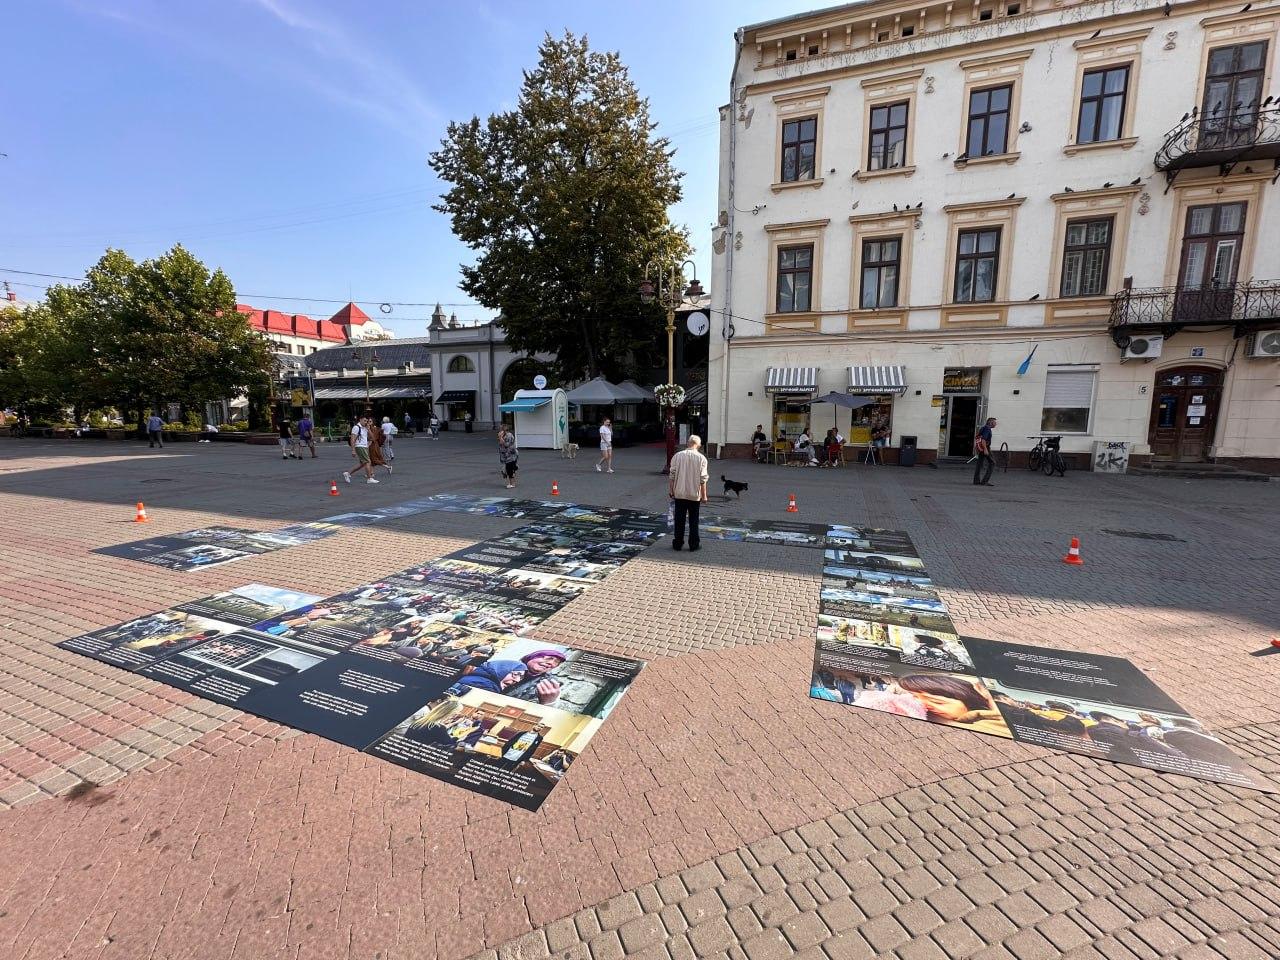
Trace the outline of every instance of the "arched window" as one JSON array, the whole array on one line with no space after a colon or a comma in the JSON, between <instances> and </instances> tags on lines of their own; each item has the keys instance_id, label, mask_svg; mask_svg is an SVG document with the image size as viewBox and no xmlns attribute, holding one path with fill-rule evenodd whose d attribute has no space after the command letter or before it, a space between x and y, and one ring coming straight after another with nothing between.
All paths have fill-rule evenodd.
<instances>
[{"instance_id":1,"label":"arched window","mask_svg":"<svg viewBox=\"0 0 1280 960\"><path fill-rule=\"evenodd\" d=\"M452 373L468 373L475 372L475 366L472 360L468 357L464 355L457 355L450 360L447 368L447 372Z\"/></svg>"}]
</instances>

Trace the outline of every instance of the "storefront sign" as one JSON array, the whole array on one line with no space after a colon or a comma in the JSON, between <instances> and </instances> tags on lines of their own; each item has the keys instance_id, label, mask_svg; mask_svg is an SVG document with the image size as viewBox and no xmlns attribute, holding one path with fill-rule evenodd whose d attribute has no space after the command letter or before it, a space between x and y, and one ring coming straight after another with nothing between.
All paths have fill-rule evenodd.
<instances>
[{"instance_id":1,"label":"storefront sign","mask_svg":"<svg viewBox=\"0 0 1280 960\"><path fill-rule=\"evenodd\" d=\"M1187 415L1190 417L1202 417L1206 415L1206 405L1193 403L1187 407Z\"/></svg>"},{"instance_id":2,"label":"storefront sign","mask_svg":"<svg viewBox=\"0 0 1280 960\"><path fill-rule=\"evenodd\" d=\"M931 406L936 408L943 407L945 403L945 397L941 395L934 395L931 399Z\"/></svg>"},{"instance_id":3,"label":"storefront sign","mask_svg":"<svg viewBox=\"0 0 1280 960\"><path fill-rule=\"evenodd\" d=\"M968 393L977 392L981 389L982 370L978 368L950 368L944 373L943 384L943 393Z\"/></svg>"}]
</instances>

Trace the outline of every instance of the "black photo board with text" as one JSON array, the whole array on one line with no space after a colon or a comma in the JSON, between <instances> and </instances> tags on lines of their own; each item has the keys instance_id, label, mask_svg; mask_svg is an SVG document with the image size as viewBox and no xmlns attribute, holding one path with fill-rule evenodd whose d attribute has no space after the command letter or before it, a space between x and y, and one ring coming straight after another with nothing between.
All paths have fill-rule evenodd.
<instances>
[{"instance_id":1,"label":"black photo board with text","mask_svg":"<svg viewBox=\"0 0 1280 960\"><path fill-rule=\"evenodd\" d=\"M914 546L905 533L868 528L834 527L828 532L810 689L812 698L888 713L1149 769L1262 790L1273 789L1130 661L1116 657L958 636Z\"/></svg>"}]
</instances>

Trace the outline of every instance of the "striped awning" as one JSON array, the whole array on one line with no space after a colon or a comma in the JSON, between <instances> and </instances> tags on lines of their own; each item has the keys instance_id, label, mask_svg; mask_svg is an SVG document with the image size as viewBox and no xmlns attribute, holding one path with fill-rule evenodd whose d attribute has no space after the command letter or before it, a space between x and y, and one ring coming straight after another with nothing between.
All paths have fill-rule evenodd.
<instances>
[{"instance_id":1,"label":"striped awning","mask_svg":"<svg viewBox=\"0 0 1280 960\"><path fill-rule=\"evenodd\" d=\"M904 365L891 365L889 366L850 366L849 371L849 381L848 392L855 394L869 395L882 394L904 394L907 388Z\"/></svg>"},{"instance_id":2,"label":"striped awning","mask_svg":"<svg viewBox=\"0 0 1280 960\"><path fill-rule=\"evenodd\" d=\"M430 399L430 388L426 386L372 387L366 393L366 388L361 387L317 387L315 394L316 400L349 400L380 399L400 399L419 398Z\"/></svg>"},{"instance_id":3,"label":"striped awning","mask_svg":"<svg viewBox=\"0 0 1280 960\"><path fill-rule=\"evenodd\" d=\"M818 368L812 367L792 367L778 368L770 367L767 373L766 392L777 394L802 394L816 392Z\"/></svg>"}]
</instances>

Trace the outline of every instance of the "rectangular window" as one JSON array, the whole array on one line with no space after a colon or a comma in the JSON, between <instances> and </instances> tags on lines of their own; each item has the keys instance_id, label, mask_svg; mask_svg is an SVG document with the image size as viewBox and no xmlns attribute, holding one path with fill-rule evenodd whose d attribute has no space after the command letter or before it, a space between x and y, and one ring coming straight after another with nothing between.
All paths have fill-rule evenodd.
<instances>
[{"instance_id":1,"label":"rectangular window","mask_svg":"<svg viewBox=\"0 0 1280 960\"><path fill-rule=\"evenodd\" d=\"M906 164L906 145L909 102L903 102L873 107L870 112L868 170L878 170L903 168Z\"/></svg>"},{"instance_id":2,"label":"rectangular window","mask_svg":"<svg viewBox=\"0 0 1280 960\"><path fill-rule=\"evenodd\" d=\"M1257 132L1259 103L1264 86L1267 42L1258 42L1220 47L1210 51L1206 74L1204 97L1201 108L1202 120L1200 146L1206 149L1241 146L1254 142Z\"/></svg>"},{"instance_id":3,"label":"rectangular window","mask_svg":"<svg viewBox=\"0 0 1280 960\"><path fill-rule=\"evenodd\" d=\"M782 130L781 182L791 182L814 179L815 174L816 134L817 120L815 116L791 121L784 122Z\"/></svg>"},{"instance_id":4,"label":"rectangular window","mask_svg":"<svg viewBox=\"0 0 1280 960\"><path fill-rule=\"evenodd\" d=\"M1100 142L1119 139L1122 134L1130 66L1124 65L1088 71L1083 74L1076 142L1082 144Z\"/></svg>"},{"instance_id":5,"label":"rectangular window","mask_svg":"<svg viewBox=\"0 0 1280 960\"><path fill-rule=\"evenodd\" d=\"M1100 296L1106 292L1113 226L1113 218L1068 221L1065 235L1060 297Z\"/></svg>"},{"instance_id":6,"label":"rectangular window","mask_svg":"<svg viewBox=\"0 0 1280 960\"><path fill-rule=\"evenodd\" d=\"M956 303L990 302L995 300L997 271L1001 233L1000 227L959 231L958 239L954 299Z\"/></svg>"},{"instance_id":7,"label":"rectangular window","mask_svg":"<svg viewBox=\"0 0 1280 960\"><path fill-rule=\"evenodd\" d=\"M900 265L901 237L864 239L862 250L860 308L865 309L889 308L898 306L898 283Z\"/></svg>"},{"instance_id":8,"label":"rectangular window","mask_svg":"<svg viewBox=\"0 0 1280 960\"><path fill-rule=\"evenodd\" d=\"M811 309L811 296L814 246L810 245L783 247L778 250L776 309L777 313L806 312Z\"/></svg>"},{"instance_id":9,"label":"rectangular window","mask_svg":"<svg viewBox=\"0 0 1280 960\"><path fill-rule=\"evenodd\" d=\"M966 153L969 158L1003 154L1007 151L1008 128L1013 85L1004 85L970 91L968 111L968 132Z\"/></svg>"},{"instance_id":10,"label":"rectangular window","mask_svg":"<svg viewBox=\"0 0 1280 960\"><path fill-rule=\"evenodd\" d=\"M1089 434L1097 372L1092 368L1050 368L1047 375L1041 425L1042 432L1064 434Z\"/></svg>"}]
</instances>

